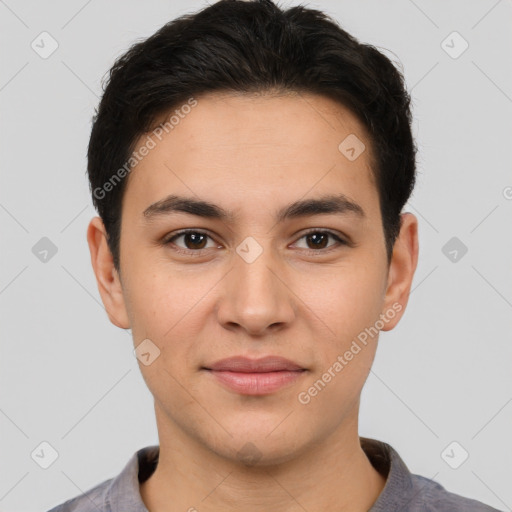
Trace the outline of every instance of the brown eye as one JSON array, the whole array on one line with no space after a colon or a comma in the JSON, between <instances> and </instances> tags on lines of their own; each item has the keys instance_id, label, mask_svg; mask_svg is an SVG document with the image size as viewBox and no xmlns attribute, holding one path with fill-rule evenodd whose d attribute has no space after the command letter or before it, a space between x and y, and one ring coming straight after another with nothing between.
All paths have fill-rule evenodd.
<instances>
[{"instance_id":1,"label":"brown eye","mask_svg":"<svg viewBox=\"0 0 512 512\"><path fill-rule=\"evenodd\" d=\"M302 236L299 240L306 240L306 245L305 249L313 251L320 251L326 249L328 250L336 246L343 245L347 245L347 243L338 236L330 231L325 231L318 230L314 231L311 231ZM332 239L336 242L329 244L329 243L329 239Z\"/></svg>"},{"instance_id":2,"label":"brown eye","mask_svg":"<svg viewBox=\"0 0 512 512\"><path fill-rule=\"evenodd\" d=\"M206 244L207 236L200 233L187 233L182 235L186 246L190 249L203 249Z\"/></svg>"},{"instance_id":3,"label":"brown eye","mask_svg":"<svg viewBox=\"0 0 512 512\"><path fill-rule=\"evenodd\" d=\"M199 231L188 230L177 234L165 241L165 244L175 244L178 248L193 251L199 251L206 248L206 244L211 237L207 234L203 232ZM176 243L176 241L182 239L183 245Z\"/></svg>"},{"instance_id":4,"label":"brown eye","mask_svg":"<svg viewBox=\"0 0 512 512\"><path fill-rule=\"evenodd\" d=\"M306 235L306 240L312 244L309 248L318 249L322 249L326 247L328 243L328 241L329 235L325 233L314 233Z\"/></svg>"}]
</instances>

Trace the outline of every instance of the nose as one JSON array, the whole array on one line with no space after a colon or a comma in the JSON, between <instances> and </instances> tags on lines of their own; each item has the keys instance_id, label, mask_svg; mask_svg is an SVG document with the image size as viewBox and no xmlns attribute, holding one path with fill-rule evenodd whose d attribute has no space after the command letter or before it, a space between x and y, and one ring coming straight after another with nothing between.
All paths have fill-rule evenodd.
<instances>
[{"instance_id":1,"label":"nose","mask_svg":"<svg viewBox=\"0 0 512 512\"><path fill-rule=\"evenodd\" d=\"M286 281L285 273L282 266L278 264L272 255L270 249L265 249L255 261L249 262L237 254L235 255L232 269L223 281L223 288L217 310L218 320L223 327L230 330L240 329L253 336L261 336L284 328L292 323L295 317L294 295Z\"/></svg>"}]
</instances>

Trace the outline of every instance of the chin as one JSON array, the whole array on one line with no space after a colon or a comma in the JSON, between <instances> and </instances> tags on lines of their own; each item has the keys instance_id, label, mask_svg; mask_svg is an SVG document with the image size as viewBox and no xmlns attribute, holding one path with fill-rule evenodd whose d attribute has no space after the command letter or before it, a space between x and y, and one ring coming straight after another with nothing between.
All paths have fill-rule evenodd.
<instances>
[{"instance_id":1,"label":"chin","mask_svg":"<svg viewBox=\"0 0 512 512\"><path fill-rule=\"evenodd\" d=\"M273 424L272 428L257 428L254 424L249 428L242 430L229 429L233 437L223 436L223 442L211 448L224 458L247 467L264 467L273 466L287 462L296 458L301 450L301 445L300 441L293 438L292 433L282 429L278 434L276 427L283 418Z\"/></svg>"}]
</instances>

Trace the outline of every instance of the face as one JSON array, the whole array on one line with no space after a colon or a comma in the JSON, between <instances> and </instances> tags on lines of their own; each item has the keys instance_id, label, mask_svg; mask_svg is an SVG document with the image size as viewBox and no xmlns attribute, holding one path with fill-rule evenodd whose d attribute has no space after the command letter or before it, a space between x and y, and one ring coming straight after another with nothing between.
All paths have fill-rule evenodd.
<instances>
[{"instance_id":1,"label":"face","mask_svg":"<svg viewBox=\"0 0 512 512\"><path fill-rule=\"evenodd\" d=\"M102 297L113 323L132 330L135 347L144 341L145 364L139 363L144 378L154 398L159 432L180 435L221 456L235 460L250 450L260 462L274 463L289 460L333 435L356 427L360 394L374 358L379 331L392 329L404 311L416 262L417 245L414 216L406 214L390 268L387 261L378 194L370 169L370 142L362 124L339 104L318 95L262 97L212 94L197 98L197 105L161 138L129 175L123 203L120 245L121 277L112 269L98 217L90 223L89 242ZM301 371L278 371L248 375L210 370L217 361L237 355L255 359L278 355L296 364Z\"/></svg>"}]
</instances>

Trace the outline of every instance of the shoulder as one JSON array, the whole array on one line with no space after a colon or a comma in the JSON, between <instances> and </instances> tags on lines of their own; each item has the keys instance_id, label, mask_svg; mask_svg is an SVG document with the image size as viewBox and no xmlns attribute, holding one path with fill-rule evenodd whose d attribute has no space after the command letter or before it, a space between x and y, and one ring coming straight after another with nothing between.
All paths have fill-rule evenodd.
<instances>
[{"instance_id":1,"label":"shoulder","mask_svg":"<svg viewBox=\"0 0 512 512\"><path fill-rule=\"evenodd\" d=\"M147 512L139 492L139 483L150 477L156 466L159 454L159 445L143 447L133 454L123 469L115 478L111 478L100 483L86 492L64 502L48 511L49 512L103 512Z\"/></svg>"},{"instance_id":2,"label":"shoulder","mask_svg":"<svg viewBox=\"0 0 512 512\"><path fill-rule=\"evenodd\" d=\"M110 512L106 505L106 491L108 490L113 479L109 479L97 485L86 492L64 502L51 509L47 512L86 512L93 510L100 512Z\"/></svg>"},{"instance_id":3,"label":"shoulder","mask_svg":"<svg viewBox=\"0 0 512 512\"><path fill-rule=\"evenodd\" d=\"M499 510L491 507L479 501L461 496L448 491L443 486L436 482L420 475L412 474L412 481L414 489L410 512L417 512L500 512Z\"/></svg>"},{"instance_id":4,"label":"shoulder","mask_svg":"<svg viewBox=\"0 0 512 512\"><path fill-rule=\"evenodd\" d=\"M361 445L372 464L382 475L386 476L386 484L370 512L388 512L392 510L406 512L500 512L500 511L476 500L464 497L450 492L437 482L423 476L411 473L409 469L396 450L390 445L384 442L369 438L361 438Z\"/></svg>"}]
</instances>

